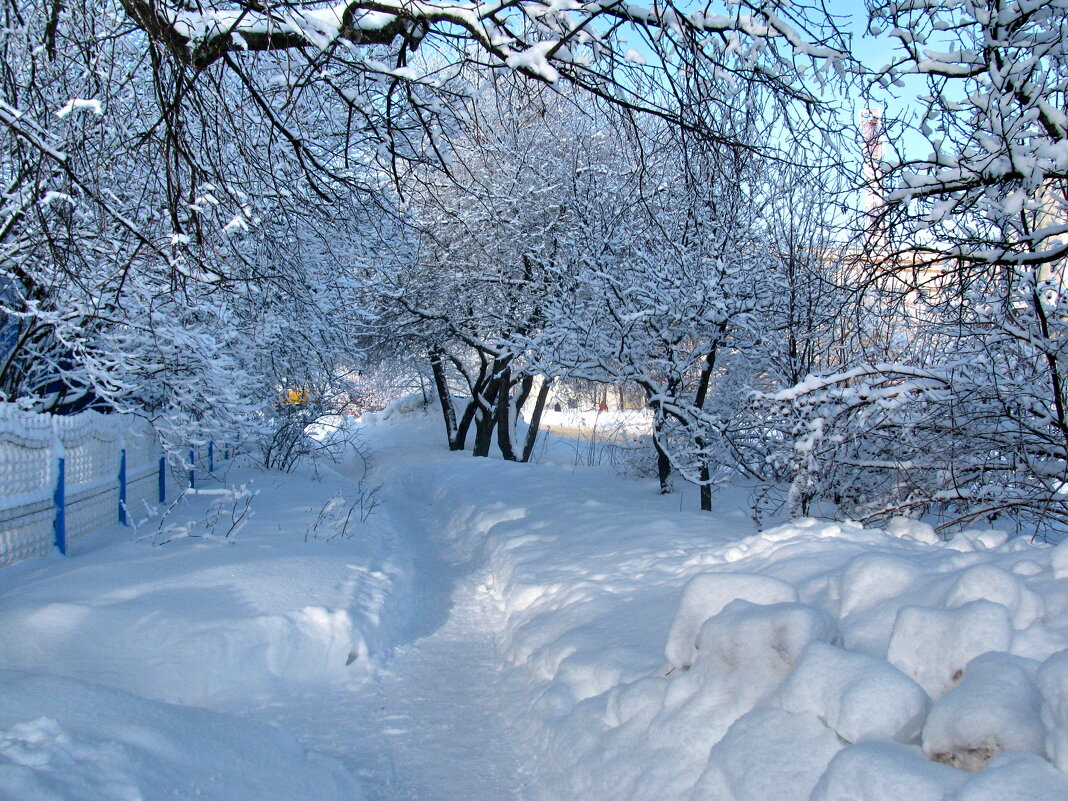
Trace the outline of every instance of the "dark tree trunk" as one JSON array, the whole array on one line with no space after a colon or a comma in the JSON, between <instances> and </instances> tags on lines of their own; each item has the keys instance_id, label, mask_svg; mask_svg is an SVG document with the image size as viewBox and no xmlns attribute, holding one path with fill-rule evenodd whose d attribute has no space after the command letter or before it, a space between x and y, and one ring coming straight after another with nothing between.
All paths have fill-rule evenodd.
<instances>
[{"instance_id":1,"label":"dark tree trunk","mask_svg":"<svg viewBox=\"0 0 1068 801\"><path fill-rule=\"evenodd\" d=\"M460 438L452 396L448 389L448 383L443 360L444 356L440 350L436 350L431 353L430 360L435 385L441 407L450 451L463 450L466 436ZM464 432L466 435L466 426Z\"/></svg>"},{"instance_id":2,"label":"dark tree trunk","mask_svg":"<svg viewBox=\"0 0 1068 801\"><path fill-rule=\"evenodd\" d=\"M700 507L702 511L712 511L712 488L710 484L710 471L707 462L701 464L700 473L700 478L701 482L700 489Z\"/></svg>"},{"instance_id":3,"label":"dark tree trunk","mask_svg":"<svg viewBox=\"0 0 1068 801\"><path fill-rule=\"evenodd\" d=\"M455 447L451 441L449 447L453 450L463 450L466 445L467 436L478 408L475 402L472 400L467 403L467 405L457 425L455 440Z\"/></svg>"},{"instance_id":4,"label":"dark tree trunk","mask_svg":"<svg viewBox=\"0 0 1068 801\"><path fill-rule=\"evenodd\" d=\"M518 413L524 407L529 397L532 390L534 378L533 374L527 374L522 377L519 384L520 388L515 400L514 407Z\"/></svg>"},{"instance_id":5,"label":"dark tree trunk","mask_svg":"<svg viewBox=\"0 0 1068 801\"><path fill-rule=\"evenodd\" d=\"M532 456L540 426L540 423L550 386L549 379L544 379L535 399L535 403L528 428L521 458L521 462L528 462Z\"/></svg>"},{"instance_id":6,"label":"dark tree trunk","mask_svg":"<svg viewBox=\"0 0 1068 801\"><path fill-rule=\"evenodd\" d=\"M475 416L475 438L473 456L488 457L493 439L493 432L497 422L497 416L494 409L500 387L500 380L492 376L488 381L483 392L476 395L475 402L478 406Z\"/></svg>"},{"instance_id":7,"label":"dark tree trunk","mask_svg":"<svg viewBox=\"0 0 1068 801\"><path fill-rule=\"evenodd\" d=\"M670 477L671 471L670 459L660 443L660 434L662 423L659 417L659 413L654 410L654 423L653 442L657 455L657 470L661 494L669 494L673 491Z\"/></svg>"},{"instance_id":8,"label":"dark tree trunk","mask_svg":"<svg viewBox=\"0 0 1068 801\"><path fill-rule=\"evenodd\" d=\"M497 420L497 439L499 448L504 459L510 461L518 461L518 457L515 451L514 432L514 422L515 418L512 411L511 386L511 368L505 367L499 374L500 387L497 394L496 414Z\"/></svg>"},{"instance_id":9,"label":"dark tree trunk","mask_svg":"<svg viewBox=\"0 0 1068 801\"><path fill-rule=\"evenodd\" d=\"M704 411L711 378L715 368L719 342L726 330L726 322L720 324L717 338L710 345L699 380L699 384L695 399L695 405L699 410ZM699 481L700 507L702 511L712 511L712 502L711 473L706 455L702 461L699 473ZM696 444L702 451L707 447L708 441L703 437L697 437Z\"/></svg>"}]
</instances>

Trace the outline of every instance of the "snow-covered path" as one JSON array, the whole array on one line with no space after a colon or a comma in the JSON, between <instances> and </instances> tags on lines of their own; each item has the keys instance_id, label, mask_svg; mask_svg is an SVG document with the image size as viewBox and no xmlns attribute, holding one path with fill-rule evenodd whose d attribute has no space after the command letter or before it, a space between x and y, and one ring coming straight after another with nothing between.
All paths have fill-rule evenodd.
<instances>
[{"instance_id":1,"label":"snow-covered path","mask_svg":"<svg viewBox=\"0 0 1068 801\"><path fill-rule=\"evenodd\" d=\"M404 448L402 442L376 470L384 502L379 514L406 544L413 560L410 605L400 643L375 671L374 681L330 688L319 694L286 698L255 715L297 734L304 746L336 756L361 778L370 801L527 801L531 796L523 780L507 712L517 701L509 689L494 640L504 618L483 582L485 568L450 544L441 530L443 511L409 491L412 456L426 458L425 450ZM357 464L352 471L356 478L362 468Z\"/></svg>"},{"instance_id":2,"label":"snow-covered path","mask_svg":"<svg viewBox=\"0 0 1068 801\"><path fill-rule=\"evenodd\" d=\"M437 631L397 648L375 683L310 698L297 698L265 711L265 717L296 733L306 746L337 756L361 777L372 801L521 801L526 800L516 755L502 714L507 694L490 633L494 612L487 594L476 578L468 576L457 586L447 619Z\"/></svg>"},{"instance_id":3,"label":"snow-covered path","mask_svg":"<svg viewBox=\"0 0 1068 801\"><path fill-rule=\"evenodd\" d=\"M547 459L537 467L447 453L439 443L436 417L417 416L366 429L381 504L372 517L345 528L363 464L277 475L243 467L221 480L259 487L257 521L239 538L212 537L207 496L194 495L180 510L191 533L154 548L146 536L115 531L67 559L31 560L0 571L0 801L108 801L194 797L217 801L865 801L1064 801L1068 794L1068 544L1052 548L990 529L962 532L947 543L916 521L895 521L884 530L806 518L755 534L740 499L721 494L716 515L681 510L678 498L657 495L654 481L625 481L611 471Z\"/></svg>"}]
</instances>

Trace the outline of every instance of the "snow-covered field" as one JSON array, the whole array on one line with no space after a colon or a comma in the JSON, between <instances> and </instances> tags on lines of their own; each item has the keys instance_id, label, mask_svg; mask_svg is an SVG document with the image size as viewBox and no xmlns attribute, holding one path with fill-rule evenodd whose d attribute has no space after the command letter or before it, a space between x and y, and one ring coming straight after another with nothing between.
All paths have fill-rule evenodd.
<instances>
[{"instance_id":1,"label":"snow-covered field","mask_svg":"<svg viewBox=\"0 0 1068 801\"><path fill-rule=\"evenodd\" d=\"M365 523L347 513L362 464L311 467L287 476L235 468L225 481L257 490L250 524L228 539L226 517L211 533L200 523L215 495L197 495L171 513L173 532L196 534L153 545L155 522L94 538L67 559L29 560L0 573L0 799L186 799L324 801L335 799L692 801L1055 801L1068 796L1068 551L990 531L966 532L943 544L924 525L900 521L885 531L804 519L757 534L742 509L743 498L724 497L713 515L681 510L678 496L657 496L653 481L624 480L609 469L566 464L519 465L446 452L436 417L387 415L364 427L381 504Z\"/></svg>"}]
</instances>

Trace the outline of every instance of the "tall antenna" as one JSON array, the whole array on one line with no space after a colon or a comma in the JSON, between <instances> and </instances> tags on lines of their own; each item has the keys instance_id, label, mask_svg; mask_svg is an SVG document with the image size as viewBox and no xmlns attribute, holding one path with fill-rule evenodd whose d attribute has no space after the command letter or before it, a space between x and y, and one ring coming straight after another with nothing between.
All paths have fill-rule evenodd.
<instances>
[{"instance_id":1,"label":"tall antenna","mask_svg":"<svg viewBox=\"0 0 1068 801\"><path fill-rule=\"evenodd\" d=\"M883 133L882 110L869 108L859 111L862 142L862 153L866 195L866 205L868 212L874 214L881 206L883 202L881 181L882 177L881 163L883 154Z\"/></svg>"},{"instance_id":2,"label":"tall antenna","mask_svg":"<svg viewBox=\"0 0 1068 801\"><path fill-rule=\"evenodd\" d=\"M865 205L868 218L868 233L874 243L884 243L886 236L885 221L880 217L884 202L883 171L882 165L884 134L884 128L881 109L875 108L860 109L859 120L861 133Z\"/></svg>"}]
</instances>

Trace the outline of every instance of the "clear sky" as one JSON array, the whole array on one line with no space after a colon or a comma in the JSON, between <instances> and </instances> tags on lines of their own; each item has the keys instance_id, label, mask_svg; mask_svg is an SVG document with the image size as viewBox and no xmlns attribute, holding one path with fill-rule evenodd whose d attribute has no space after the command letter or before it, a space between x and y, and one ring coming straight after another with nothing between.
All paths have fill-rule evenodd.
<instances>
[{"instance_id":1,"label":"clear sky","mask_svg":"<svg viewBox=\"0 0 1068 801\"><path fill-rule=\"evenodd\" d=\"M853 35L852 50L854 55L863 65L872 70L879 70L890 62L898 55L897 40L886 35L872 36L867 34L867 11L862 0L826 0L826 7L830 13L842 17L842 27ZM926 83L922 77L905 78L903 86L895 87L892 93L878 90L875 94L876 102L870 105L882 108L887 116L909 116L918 107L916 96L926 94ZM904 146L909 156L924 157L929 156L930 147L918 132L904 135ZM855 99L857 111L864 105L859 96Z\"/></svg>"}]
</instances>

